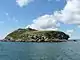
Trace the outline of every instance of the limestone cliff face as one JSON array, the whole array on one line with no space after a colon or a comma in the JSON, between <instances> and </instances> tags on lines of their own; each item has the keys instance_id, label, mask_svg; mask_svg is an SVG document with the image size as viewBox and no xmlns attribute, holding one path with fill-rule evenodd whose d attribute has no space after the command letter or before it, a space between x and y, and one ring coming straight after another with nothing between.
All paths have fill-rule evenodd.
<instances>
[{"instance_id":1,"label":"limestone cliff face","mask_svg":"<svg viewBox=\"0 0 80 60\"><path fill-rule=\"evenodd\" d=\"M5 40L12 41L26 42L49 42L62 41L68 40L69 36L70 35L65 34L64 32L58 31L39 31L34 29L28 28L26 29L20 29L16 30L9 34L5 37Z\"/></svg>"}]
</instances>

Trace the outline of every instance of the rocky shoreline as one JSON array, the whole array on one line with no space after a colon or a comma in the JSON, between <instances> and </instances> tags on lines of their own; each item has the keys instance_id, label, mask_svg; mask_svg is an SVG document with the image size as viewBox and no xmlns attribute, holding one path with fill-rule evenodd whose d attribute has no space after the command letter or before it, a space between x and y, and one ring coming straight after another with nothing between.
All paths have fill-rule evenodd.
<instances>
[{"instance_id":1,"label":"rocky shoreline","mask_svg":"<svg viewBox=\"0 0 80 60\"><path fill-rule=\"evenodd\" d=\"M3 42L67 42L69 40L67 40L63 39L65 40L55 39L51 40L51 39L46 41L36 40L8 40L4 39L0 41Z\"/></svg>"},{"instance_id":2,"label":"rocky shoreline","mask_svg":"<svg viewBox=\"0 0 80 60\"><path fill-rule=\"evenodd\" d=\"M24 40L10 40L2 39L4 40L0 40L0 42L77 42L79 40L66 40L64 39L65 40L56 39L45 41L41 41L29 40L28 41Z\"/></svg>"}]
</instances>

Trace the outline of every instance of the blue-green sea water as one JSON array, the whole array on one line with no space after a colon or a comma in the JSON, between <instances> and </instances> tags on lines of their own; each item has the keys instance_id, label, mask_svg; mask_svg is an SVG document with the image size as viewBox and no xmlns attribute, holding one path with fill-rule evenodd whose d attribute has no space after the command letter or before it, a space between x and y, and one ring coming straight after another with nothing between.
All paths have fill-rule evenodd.
<instances>
[{"instance_id":1,"label":"blue-green sea water","mask_svg":"<svg viewBox=\"0 0 80 60\"><path fill-rule=\"evenodd\" d=\"M78 42L68 42L54 43L34 43L20 42L0 42L0 60L80 60L80 41L76 41Z\"/></svg>"}]
</instances>

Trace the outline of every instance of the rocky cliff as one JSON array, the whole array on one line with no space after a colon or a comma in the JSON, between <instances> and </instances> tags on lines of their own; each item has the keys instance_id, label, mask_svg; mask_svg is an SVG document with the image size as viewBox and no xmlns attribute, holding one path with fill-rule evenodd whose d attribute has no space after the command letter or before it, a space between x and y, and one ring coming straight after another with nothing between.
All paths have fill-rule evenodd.
<instances>
[{"instance_id":1,"label":"rocky cliff","mask_svg":"<svg viewBox=\"0 0 80 60\"><path fill-rule=\"evenodd\" d=\"M29 28L25 29L21 29L21 28L17 30L16 30L9 34L5 37L5 40L9 41L13 41L16 42L14 41L25 42L58 42L67 41L69 37L70 36L64 33L65 32L57 31L40 31L33 29Z\"/></svg>"}]
</instances>

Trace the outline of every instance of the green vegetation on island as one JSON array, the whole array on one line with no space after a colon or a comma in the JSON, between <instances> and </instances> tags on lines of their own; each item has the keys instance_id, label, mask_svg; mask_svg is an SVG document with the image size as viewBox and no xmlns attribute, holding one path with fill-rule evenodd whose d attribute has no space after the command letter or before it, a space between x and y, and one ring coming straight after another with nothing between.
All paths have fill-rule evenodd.
<instances>
[{"instance_id":1,"label":"green vegetation on island","mask_svg":"<svg viewBox=\"0 0 80 60\"><path fill-rule=\"evenodd\" d=\"M6 36L5 39L5 40L9 41L18 42L60 42L67 41L69 37L70 36L64 33L65 32L57 31L39 31L31 28L23 29L19 28L19 29L14 31Z\"/></svg>"}]
</instances>

